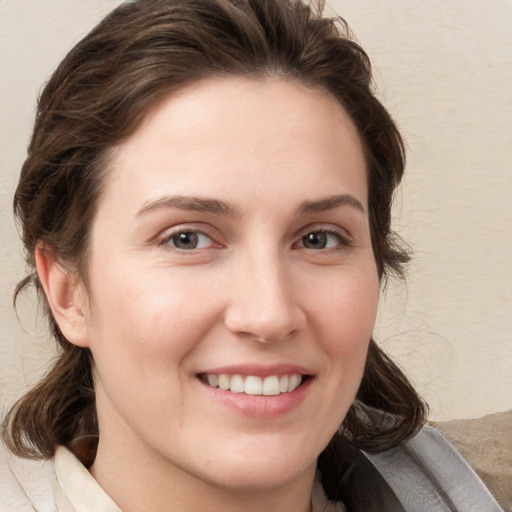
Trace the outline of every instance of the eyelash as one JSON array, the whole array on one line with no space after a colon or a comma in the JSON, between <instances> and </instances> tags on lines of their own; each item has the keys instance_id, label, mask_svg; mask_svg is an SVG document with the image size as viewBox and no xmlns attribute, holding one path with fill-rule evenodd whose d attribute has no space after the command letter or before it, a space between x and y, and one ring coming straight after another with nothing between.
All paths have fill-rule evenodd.
<instances>
[{"instance_id":1,"label":"eyelash","mask_svg":"<svg viewBox=\"0 0 512 512\"><path fill-rule=\"evenodd\" d=\"M194 235L198 237L206 237L211 242L207 245L221 247L221 244L216 243L212 236L202 230L195 228L187 228L185 227L171 232L167 232L163 235L157 239L158 245L163 247L183 253L188 254L192 254L196 251L211 248L209 247L195 247L191 249L185 249L181 248L171 245L171 242L176 238L180 236L187 235Z\"/></svg>"},{"instance_id":2,"label":"eyelash","mask_svg":"<svg viewBox=\"0 0 512 512\"><path fill-rule=\"evenodd\" d=\"M216 242L214 238L204 231L196 228L183 227L179 229L167 232L157 239L157 244L167 249L173 250L185 254L192 254L196 251L213 248L222 248L222 244ZM310 228L302 233L292 247L314 252L327 251L333 252L345 249L353 245L351 240L345 233L340 230L334 229L327 229L323 228L315 229ZM210 241L207 247L194 247L190 249L183 249L170 244L174 239L184 235L193 235L197 237L206 237ZM318 248L308 247L304 245L305 238L312 235L320 238L323 236L337 238L337 243L331 247L322 247Z\"/></svg>"},{"instance_id":3,"label":"eyelash","mask_svg":"<svg viewBox=\"0 0 512 512\"><path fill-rule=\"evenodd\" d=\"M318 236L319 235L334 236L337 240L337 244L333 247L323 247L319 249L309 248L302 245L300 248L307 250L314 251L332 251L341 250L352 246L352 242L346 234L340 230L334 229L330 229L320 228L318 229L308 229L305 233L301 235L298 241L295 245L304 244L304 239L309 236L314 235Z\"/></svg>"}]
</instances>

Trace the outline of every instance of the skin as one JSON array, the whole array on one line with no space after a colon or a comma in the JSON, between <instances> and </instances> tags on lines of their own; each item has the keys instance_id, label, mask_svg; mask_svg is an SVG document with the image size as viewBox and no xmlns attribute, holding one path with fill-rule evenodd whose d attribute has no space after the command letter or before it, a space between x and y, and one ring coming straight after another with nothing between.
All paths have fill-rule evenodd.
<instances>
[{"instance_id":1,"label":"skin","mask_svg":"<svg viewBox=\"0 0 512 512\"><path fill-rule=\"evenodd\" d=\"M108 174L91 231L86 287L60 264L50 250L37 249L38 270L57 321L70 342L92 349L100 432L98 455L90 471L123 511L245 510L308 511L317 457L341 423L358 389L377 309L379 281L371 245L368 217L366 167L362 145L352 122L336 99L324 91L281 79L218 78L205 81L165 98L152 108L134 134L112 151ZM298 399L282 410L260 405L276 398L258 397L254 415L238 407L255 399L239 395L236 408L225 403L221 394L201 382L197 375L230 365L275 371L286 366L299 367L310 376ZM176 248L178 233L199 233L197 248ZM183 197L213 200L206 205Z\"/></svg>"}]
</instances>

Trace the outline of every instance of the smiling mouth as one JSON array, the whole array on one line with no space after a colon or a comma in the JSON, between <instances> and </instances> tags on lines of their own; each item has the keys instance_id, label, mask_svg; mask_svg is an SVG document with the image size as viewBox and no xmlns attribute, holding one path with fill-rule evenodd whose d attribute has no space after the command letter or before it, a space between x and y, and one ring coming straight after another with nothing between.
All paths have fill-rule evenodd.
<instances>
[{"instance_id":1,"label":"smiling mouth","mask_svg":"<svg viewBox=\"0 0 512 512\"><path fill-rule=\"evenodd\" d=\"M255 376L251 375L243 376L239 374L230 375L226 374L199 374L199 380L213 388L217 388L234 393L242 393L250 395L275 396L286 393L291 393L305 382L309 378L307 375L294 374L277 376L273 375L265 377Z\"/></svg>"}]
</instances>

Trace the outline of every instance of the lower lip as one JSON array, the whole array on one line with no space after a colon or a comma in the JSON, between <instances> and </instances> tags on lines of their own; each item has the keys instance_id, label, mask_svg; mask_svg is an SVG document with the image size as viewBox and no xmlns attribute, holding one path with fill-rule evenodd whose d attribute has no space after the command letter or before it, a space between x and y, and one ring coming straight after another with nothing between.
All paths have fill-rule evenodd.
<instances>
[{"instance_id":1,"label":"lower lip","mask_svg":"<svg viewBox=\"0 0 512 512\"><path fill-rule=\"evenodd\" d=\"M278 395L264 396L266 395L248 395L244 393L235 393L218 388L214 388L205 383L198 381L207 392L217 401L226 407L237 411L246 416L257 418L271 419L280 417L290 413L295 410L302 404L306 397L309 388L314 379L310 377L292 392L282 393Z\"/></svg>"}]
</instances>

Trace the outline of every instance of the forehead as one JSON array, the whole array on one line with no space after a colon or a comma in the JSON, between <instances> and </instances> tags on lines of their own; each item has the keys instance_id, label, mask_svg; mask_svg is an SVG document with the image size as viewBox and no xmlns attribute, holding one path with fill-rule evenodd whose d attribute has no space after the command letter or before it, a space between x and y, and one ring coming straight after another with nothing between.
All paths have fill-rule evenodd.
<instances>
[{"instance_id":1,"label":"forehead","mask_svg":"<svg viewBox=\"0 0 512 512\"><path fill-rule=\"evenodd\" d=\"M198 194L201 185L209 183L216 194L232 193L235 181L253 182L252 194L265 193L265 186L289 189L293 182L310 183L312 189L325 196L335 186L344 181L357 188L361 202L366 203L366 166L364 152L356 127L337 99L323 89L308 87L300 83L276 78L261 80L234 77L209 79L162 98L150 109L134 133L112 151L106 187L117 189L126 181L139 180L141 192L154 196L162 186L172 189L174 184L187 189L179 192Z\"/></svg>"}]
</instances>

